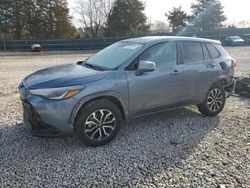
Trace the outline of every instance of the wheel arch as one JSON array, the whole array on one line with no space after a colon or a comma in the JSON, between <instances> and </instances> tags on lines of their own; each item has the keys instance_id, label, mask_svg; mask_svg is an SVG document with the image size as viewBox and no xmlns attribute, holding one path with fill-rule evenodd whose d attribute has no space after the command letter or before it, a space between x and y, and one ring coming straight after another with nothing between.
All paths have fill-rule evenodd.
<instances>
[{"instance_id":1,"label":"wheel arch","mask_svg":"<svg viewBox=\"0 0 250 188\"><path fill-rule=\"evenodd\" d=\"M73 128L75 122L75 118L76 118L79 112L83 107L89 103L94 101L96 100L105 99L110 101L116 105L120 109L122 116L122 117L125 121L128 117L129 115L128 109L128 105L127 105L119 94L110 93L106 93L104 94L98 94L89 96L82 99L77 103L72 111L70 118L70 122L69 123L72 127Z\"/></svg>"},{"instance_id":2,"label":"wheel arch","mask_svg":"<svg viewBox=\"0 0 250 188\"><path fill-rule=\"evenodd\" d=\"M207 88L205 92L204 90L204 96L203 94L201 99L202 99L200 102L204 101L210 89L216 85L218 85L224 87L224 86L227 82L227 79L224 77L215 77L213 81L212 80L208 86L207 84Z\"/></svg>"},{"instance_id":3,"label":"wheel arch","mask_svg":"<svg viewBox=\"0 0 250 188\"><path fill-rule=\"evenodd\" d=\"M227 77L225 75L221 75L221 76L216 77L213 81L209 88L209 89L214 86L217 85L219 85L223 87L224 86L227 84Z\"/></svg>"}]
</instances>

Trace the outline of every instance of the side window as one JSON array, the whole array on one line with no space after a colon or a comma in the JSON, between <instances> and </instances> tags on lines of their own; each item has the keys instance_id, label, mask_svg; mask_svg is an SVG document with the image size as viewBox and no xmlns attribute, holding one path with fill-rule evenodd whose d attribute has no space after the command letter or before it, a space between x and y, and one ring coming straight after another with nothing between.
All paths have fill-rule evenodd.
<instances>
[{"instance_id":1,"label":"side window","mask_svg":"<svg viewBox=\"0 0 250 188\"><path fill-rule=\"evenodd\" d=\"M209 52L205 44L202 43L202 47L203 51L204 59L205 60L211 59Z\"/></svg>"},{"instance_id":2,"label":"side window","mask_svg":"<svg viewBox=\"0 0 250 188\"><path fill-rule=\"evenodd\" d=\"M218 45L214 45L219 51L223 57L225 57L230 56L228 52L220 45L216 44Z\"/></svg>"},{"instance_id":3,"label":"side window","mask_svg":"<svg viewBox=\"0 0 250 188\"><path fill-rule=\"evenodd\" d=\"M184 63L189 63L203 60L203 53L201 43L197 42L182 42L183 55Z\"/></svg>"},{"instance_id":4,"label":"side window","mask_svg":"<svg viewBox=\"0 0 250 188\"><path fill-rule=\"evenodd\" d=\"M216 59L217 58L221 55L220 54L216 48L211 44L207 43L206 45L210 53L212 59Z\"/></svg>"},{"instance_id":5,"label":"side window","mask_svg":"<svg viewBox=\"0 0 250 188\"><path fill-rule=\"evenodd\" d=\"M177 64L177 46L175 42L165 42L167 43L163 43L155 45L146 50L139 58L139 61L143 60L147 61L151 61L156 63L156 68L161 67L175 65Z\"/></svg>"}]
</instances>

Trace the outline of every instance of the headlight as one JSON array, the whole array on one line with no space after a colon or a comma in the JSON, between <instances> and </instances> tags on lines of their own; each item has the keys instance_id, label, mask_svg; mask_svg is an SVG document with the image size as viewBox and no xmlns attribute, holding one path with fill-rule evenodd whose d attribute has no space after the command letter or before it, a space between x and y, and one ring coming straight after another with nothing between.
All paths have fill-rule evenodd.
<instances>
[{"instance_id":1,"label":"headlight","mask_svg":"<svg viewBox=\"0 0 250 188\"><path fill-rule=\"evenodd\" d=\"M36 89L30 90L30 92L32 95L36 95L44 97L48 99L60 100L61 99L67 99L76 95L81 92L84 88L82 85L77 85L79 86L74 86L64 87L56 88L40 89Z\"/></svg>"}]
</instances>

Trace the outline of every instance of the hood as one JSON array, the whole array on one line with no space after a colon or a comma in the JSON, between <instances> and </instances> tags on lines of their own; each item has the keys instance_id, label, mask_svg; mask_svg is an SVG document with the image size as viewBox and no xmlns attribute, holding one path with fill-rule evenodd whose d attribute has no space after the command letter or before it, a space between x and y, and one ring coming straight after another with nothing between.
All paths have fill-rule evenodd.
<instances>
[{"instance_id":1,"label":"hood","mask_svg":"<svg viewBox=\"0 0 250 188\"><path fill-rule=\"evenodd\" d=\"M28 76L24 79L24 83L28 88L33 89L52 88L59 87L63 87L75 85L84 84L96 81L103 79L106 75L106 73L102 71L99 71L87 68L83 66L76 63L74 64L68 64L64 65L56 66L38 71Z\"/></svg>"}]
</instances>

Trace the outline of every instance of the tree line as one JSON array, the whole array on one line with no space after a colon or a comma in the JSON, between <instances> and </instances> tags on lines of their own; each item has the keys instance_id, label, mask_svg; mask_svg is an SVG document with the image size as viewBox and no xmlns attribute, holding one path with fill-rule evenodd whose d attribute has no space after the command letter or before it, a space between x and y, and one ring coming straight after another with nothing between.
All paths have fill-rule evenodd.
<instances>
[{"instance_id":1,"label":"tree line","mask_svg":"<svg viewBox=\"0 0 250 188\"><path fill-rule=\"evenodd\" d=\"M56 39L63 38L86 37L94 38L101 37L117 37L148 34L152 32L152 26L149 22L144 12L145 8L145 4L140 0L76 0L77 4L72 14L78 18L77 23L77 30L72 23L72 19L69 14L69 10L67 0L0 0L0 31L2 36L15 39ZM223 6L219 0L196 0L191 6L191 14L189 14L180 7L175 7L165 15L166 19L166 23L158 22L156 26L163 29L168 22L170 27L170 32L181 32L189 30L196 31L214 30L222 27L226 18L223 11Z\"/></svg>"},{"instance_id":2,"label":"tree line","mask_svg":"<svg viewBox=\"0 0 250 188\"><path fill-rule=\"evenodd\" d=\"M145 10L145 5L142 1L138 0L78 0L77 6L75 9L79 16L79 21L81 26L78 30L82 35L86 37L90 37L94 38L102 36L109 37L115 37L135 35L141 34L145 34L149 33L149 25L147 22L147 18L143 11Z\"/></svg>"},{"instance_id":3,"label":"tree line","mask_svg":"<svg viewBox=\"0 0 250 188\"><path fill-rule=\"evenodd\" d=\"M66 0L1 0L0 5L0 27L1 33L6 35L14 39L30 38L31 39L61 38L74 37L76 33L76 29L71 22L71 18L69 15L69 9Z\"/></svg>"},{"instance_id":4,"label":"tree line","mask_svg":"<svg viewBox=\"0 0 250 188\"><path fill-rule=\"evenodd\" d=\"M218 29L223 27L223 23L226 19L226 16L224 14L223 7L220 1L218 0L197 0L197 2L196 3L192 3L191 8L192 15L188 15L185 11L182 10L181 6L176 8L175 6L166 16L169 21L171 27L173 32L178 32L184 29L186 30L199 31L206 31Z\"/></svg>"}]
</instances>

